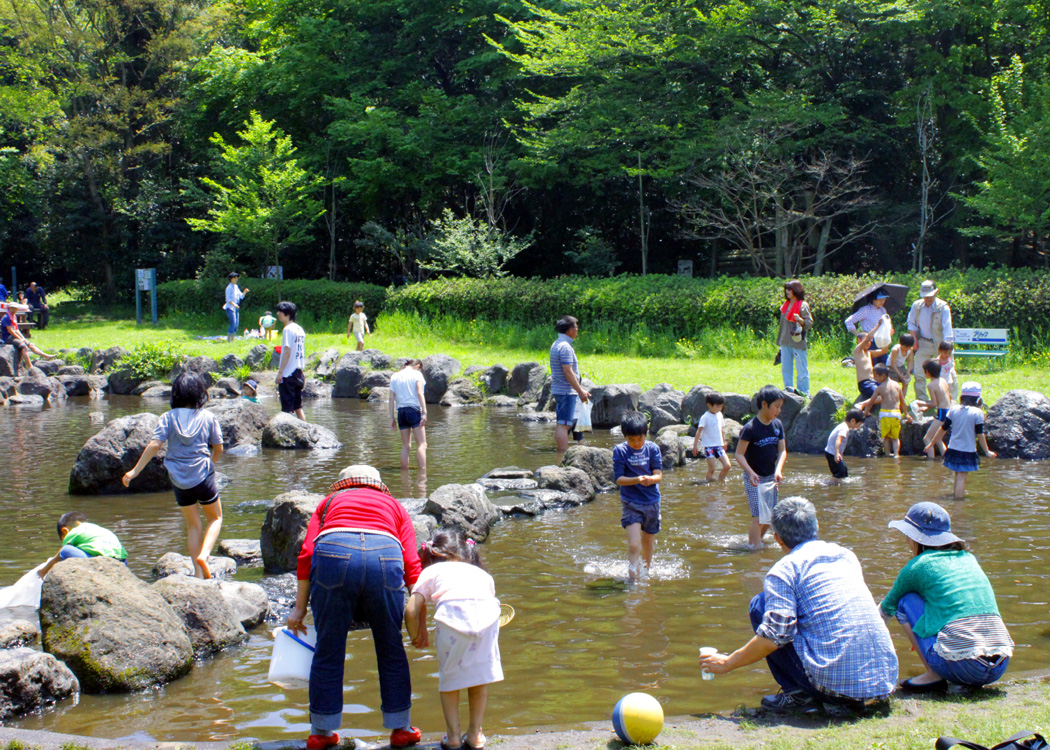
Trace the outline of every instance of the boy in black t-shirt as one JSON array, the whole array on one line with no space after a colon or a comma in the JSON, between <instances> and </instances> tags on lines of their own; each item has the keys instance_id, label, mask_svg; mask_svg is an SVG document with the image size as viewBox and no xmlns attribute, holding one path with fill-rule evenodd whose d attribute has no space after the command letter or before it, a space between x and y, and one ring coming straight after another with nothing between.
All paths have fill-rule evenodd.
<instances>
[{"instance_id":1,"label":"boy in black t-shirt","mask_svg":"<svg viewBox=\"0 0 1050 750\"><path fill-rule=\"evenodd\" d=\"M778 418L784 403L783 392L771 385L766 385L754 396L759 412L745 425L740 434L735 455L736 460L744 472L743 480L752 518L748 533L749 547L759 548L770 524L759 523L759 486L770 482L775 483L773 506L778 500L778 487L783 478L783 470L787 455L784 427Z\"/></svg>"}]
</instances>

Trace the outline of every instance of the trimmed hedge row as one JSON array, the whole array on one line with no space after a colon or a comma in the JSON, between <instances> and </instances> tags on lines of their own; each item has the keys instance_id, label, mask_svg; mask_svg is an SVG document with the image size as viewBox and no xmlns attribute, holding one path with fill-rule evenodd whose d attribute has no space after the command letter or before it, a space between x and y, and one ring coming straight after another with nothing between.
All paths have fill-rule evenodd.
<instances>
[{"instance_id":1,"label":"trimmed hedge row","mask_svg":"<svg viewBox=\"0 0 1050 750\"><path fill-rule=\"evenodd\" d=\"M327 280L287 280L280 282L281 298L295 302L301 312L308 314L315 321L341 320L344 325L353 311L353 302L359 299L364 302L366 313L371 320L382 312L387 294L387 289L376 285L357 283L334 282ZM218 281L177 280L158 284L158 310L164 314L189 314L224 315L222 310L225 300L225 283ZM270 279L248 279L241 277L239 285L250 290L242 303L242 327L254 327L258 318L267 310L273 310L277 302L277 281Z\"/></svg>"},{"instance_id":2,"label":"trimmed hedge row","mask_svg":"<svg viewBox=\"0 0 1050 750\"><path fill-rule=\"evenodd\" d=\"M663 275L639 276L622 275L614 278L567 277L545 280L510 277L498 279L441 279L389 291L385 308L423 315L510 321L525 326L551 325L560 315L573 314L587 324L606 323L630 325L632 321L643 321L652 329L663 329L681 336L691 336L704 329L728 325L764 333L775 323L783 297L781 279L728 277L701 279ZM942 296L951 306L955 327L999 327L1012 329L1019 344L1030 345L1050 338L1050 274L1033 269L994 269L947 270L933 275ZM923 276L912 274L802 277L802 282L815 319L814 330L827 336L844 333L843 321L850 314L856 293L876 281L904 284L910 288L908 303L916 299ZM897 331L905 330L907 307L893 317Z\"/></svg>"}]
</instances>

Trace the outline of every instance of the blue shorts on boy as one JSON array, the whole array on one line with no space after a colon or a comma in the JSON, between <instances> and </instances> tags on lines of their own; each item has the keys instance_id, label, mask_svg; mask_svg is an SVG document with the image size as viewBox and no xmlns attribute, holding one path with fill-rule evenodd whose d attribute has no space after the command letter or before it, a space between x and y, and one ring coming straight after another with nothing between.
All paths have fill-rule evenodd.
<instances>
[{"instance_id":1,"label":"blue shorts on boy","mask_svg":"<svg viewBox=\"0 0 1050 750\"><path fill-rule=\"evenodd\" d=\"M620 487L622 511L621 525L625 528L634 523L640 523L644 532L651 534L659 532L660 516L659 512L660 494L659 485L646 486L638 484ZM631 448L626 441L616 446L613 451L614 475L616 479L623 477L631 478L650 475L662 469L662 456L659 447L653 442L646 440L642 448L637 450Z\"/></svg>"}]
</instances>

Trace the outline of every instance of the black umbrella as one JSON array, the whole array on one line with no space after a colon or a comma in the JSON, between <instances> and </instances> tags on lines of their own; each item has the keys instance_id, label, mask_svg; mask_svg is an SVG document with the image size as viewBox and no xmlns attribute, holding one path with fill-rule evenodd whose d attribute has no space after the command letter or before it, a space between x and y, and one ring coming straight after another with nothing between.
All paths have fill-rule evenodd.
<instances>
[{"instance_id":1,"label":"black umbrella","mask_svg":"<svg viewBox=\"0 0 1050 750\"><path fill-rule=\"evenodd\" d=\"M888 295L885 305L886 312L891 316L906 306L907 300L908 287L904 285L884 283L876 283L862 290L855 298L852 309L855 312L875 299L875 292L881 290Z\"/></svg>"}]
</instances>

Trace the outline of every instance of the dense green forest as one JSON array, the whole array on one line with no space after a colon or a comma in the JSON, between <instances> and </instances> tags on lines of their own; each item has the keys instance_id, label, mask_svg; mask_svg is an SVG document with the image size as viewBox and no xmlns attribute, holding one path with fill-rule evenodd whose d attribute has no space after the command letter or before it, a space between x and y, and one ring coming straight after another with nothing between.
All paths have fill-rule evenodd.
<instances>
[{"instance_id":1,"label":"dense green forest","mask_svg":"<svg viewBox=\"0 0 1050 750\"><path fill-rule=\"evenodd\" d=\"M1049 13L1045 0L848 0L447 0L0 0L0 257L51 286L73 283L112 295L128 289L133 267L156 266L161 280L223 275L232 265L253 275L279 262L289 278L330 278L375 283L440 275L674 273L680 260L693 260L695 276L737 273L777 276L970 265L1046 266L1050 220Z\"/></svg>"}]
</instances>

